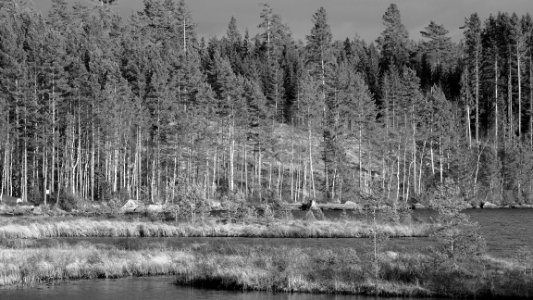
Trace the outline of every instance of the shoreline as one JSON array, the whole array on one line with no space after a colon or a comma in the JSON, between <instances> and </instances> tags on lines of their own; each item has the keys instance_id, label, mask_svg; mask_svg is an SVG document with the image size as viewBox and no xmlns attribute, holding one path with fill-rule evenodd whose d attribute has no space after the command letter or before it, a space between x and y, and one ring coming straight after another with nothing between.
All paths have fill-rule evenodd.
<instances>
[{"instance_id":1,"label":"shoreline","mask_svg":"<svg viewBox=\"0 0 533 300\"><path fill-rule=\"evenodd\" d=\"M166 214L171 215L175 212L164 207L155 210L145 207L129 211L113 210L107 207L98 205L90 209L86 210L82 209L69 212L55 208L43 213L39 206L29 205L7 205L0 202L0 217L55 217L59 216L82 217L113 217L117 218L123 216L146 216L152 214ZM318 203L316 208L326 212L343 211L355 213L363 213L368 210L358 205L331 203ZM529 209L533 210L533 204L513 204L500 206L489 203L485 203L482 205L478 204L469 206L460 211L477 210L521 209ZM293 213L302 211L300 208L303 203L290 203L282 205L282 209ZM435 211L433 207L415 204L408 209L412 212L419 210ZM215 207L207 212L218 214L230 211L223 208ZM376 213L386 212L388 209L378 209Z\"/></svg>"}]
</instances>

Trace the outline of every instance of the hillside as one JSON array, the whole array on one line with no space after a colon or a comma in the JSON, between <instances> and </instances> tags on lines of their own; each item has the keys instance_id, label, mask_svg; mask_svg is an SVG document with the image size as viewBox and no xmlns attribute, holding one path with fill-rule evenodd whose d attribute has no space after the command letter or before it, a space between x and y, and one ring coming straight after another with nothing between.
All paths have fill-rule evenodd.
<instances>
[{"instance_id":1,"label":"hillside","mask_svg":"<svg viewBox=\"0 0 533 300\"><path fill-rule=\"evenodd\" d=\"M193 16L185 1L150 0L129 19L120 19L113 10L112 0L75 5L67 1L55 1L46 17L23 0L0 3L0 195L38 204L45 203L71 208L79 203L139 199L147 203L173 203L184 201L258 202L267 200L289 202L359 202L370 199L394 207L454 199L472 205L524 205L533 201L533 119L529 106L533 91L531 48L533 27L530 17L499 13L481 21L476 13L465 18L463 42L453 42L444 26L429 21L418 43L410 38L397 5L391 4L383 16L383 31L371 44L357 37L334 41L325 8L321 7L311 17L313 25L304 41L296 41L282 19L269 5L263 5L258 13L258 35L240 32L237 19L231 17L225 35L208 39L199 37Z\"/></svg>"}]
</instances>

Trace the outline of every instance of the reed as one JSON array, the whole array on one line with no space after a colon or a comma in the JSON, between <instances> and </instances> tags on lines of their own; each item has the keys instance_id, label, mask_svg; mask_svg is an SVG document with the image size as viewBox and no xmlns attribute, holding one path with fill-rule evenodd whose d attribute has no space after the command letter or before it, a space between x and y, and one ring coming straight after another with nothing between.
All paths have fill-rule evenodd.
<instances>
[{"instance_id":1,"label":"reed","mask_svg":"<svg viewBox=\"0 0 533 300\"><path fill-rule=\"evenodd\" d=\"M281 238L346 238L369 237L373 235L373 225L359 221L313 221L297 220L264 222L230 223L224 224L213 220L191 224L187 223L174 224L158 222L107 220L96 220L81 218L57 221L49 220L24 224L0 224L0 238L6 239L21 238L93 237L250 237ZM377 224L376 231L392 237L417 237L428 236L433 228L431 224L413 224L405 225Z\"/></svg>"},{"instance_id":2,"label":"reed","mask_svg":"<svg viewBox=\"0 0 533 300\"><path fill-rule=\"evenodd\" d=\"M384 252L379 255L378 276L374 276L373 266L370 262L370 255L356 252L352 249L329 250L325 249L227 247L216 249L196 250L197 264L186 272L179 273L176 280L177 284L206 288L241 290L256 290L263 291L348 294L413 297L512 297L529 299L533 294L533 275L530 271L533 261L527 264L509 260L495 259L489 256L467 257L452 260L441 257L437 254L403 253Z\"/></svg>"},{"instance_id":3,"label":"reed","mask_svg":"<svg viewBox=\"0 0 533 300\"><path fill-rule=\"evenodd\" d=\"M17 250L7 249L0 250L0 286L31 285L46 281L99 278L115 278L131 276L147 276L175 274L186 269L192 260L192 255L186 252L176 251L171 252L165 251L122 251L114 249L99 249L89 245L82 245L68 248L28 249Z\"/></svg>"},{"instance_id":4,"label":"reed","mask_svg":"<svg viewBox=\"0 0 533 300\"><path fill-rule=\"evenodd\" d=\"M206 288L284 292L351 294L391 296L424 297L444 296L449 297L515 297L530 298L533 294L533 275L530 270L533 264L509 260L497 259L487 256L449 260L435 254L403 253L380 253L377 278L374 273L370 255L349 248L331 249L276 247L250 247L226 245L197 245L181 250L156 249L132 251L124 251L113 248L98 248L89 244L81 244L76 246L61 246L43 249L0 249L0 287L37 284L42 282L88 278L114 278L132 276L176 275L176 284Z\"/></svg>"}]
</instances>

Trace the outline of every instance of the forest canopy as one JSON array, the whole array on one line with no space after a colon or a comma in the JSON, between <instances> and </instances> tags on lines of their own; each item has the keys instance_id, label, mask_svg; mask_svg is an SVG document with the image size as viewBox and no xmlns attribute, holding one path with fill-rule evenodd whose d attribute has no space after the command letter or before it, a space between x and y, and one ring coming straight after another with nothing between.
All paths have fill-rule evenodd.
<instances>
[{"instance_id":1,"label":"forest canopy","mask_svg":"<svg viewBox=\"0 0 533 300\"><path fill-rule=\"evenodd\" d=\"M97 201L136 199L157 203L215 199L227 201L271 201L300 202L312 199L329 202L363 202L371 196L392 207L425 203L451 192L465 202L507 204L533 202L533 51L533 23L531 16L495 12L483 21L476 13L464 17L462 41L454 42L445 27L429 19L419 42L411 39L402 21L398 7L392 3L383 14L381 34L371 43L356 37L334 41L325 8L318 8L310 18L313 23L304 41L296 41L276 9L266 4L257 9L257 36L240 31L237 18L230 17L225 35L208 39L198 37L193 15L183 0L144 0L143 8L125 20L113 12L114 1L94 1L87 5L64 0L52 0L51 10L45 15L21 1L0 0L0 193L38 204L43 202L60 203L66 199Z\"/></svg>"}]
</instances>

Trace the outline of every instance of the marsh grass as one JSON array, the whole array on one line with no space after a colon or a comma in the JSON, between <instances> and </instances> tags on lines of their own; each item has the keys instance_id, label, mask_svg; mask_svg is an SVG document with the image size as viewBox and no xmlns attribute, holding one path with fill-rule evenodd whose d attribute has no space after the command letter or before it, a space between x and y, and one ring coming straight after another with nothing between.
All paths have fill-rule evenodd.
<instances>
[{"instance_id":1,"label":"marsh grass","mask_svg":"<svg viewBox=\"0 0 533 300\"><path fill-rule=\"evenodd\" d=\"M204 220L194 223L184 223L174 224L158 222L107 220L96 220L79 218L57 221L51 220L37 221L30 223L4 223L0 225L0 238L4 239L23 238L91 237L254 237L277 238L339 238L368 237L373 234L373 225L359 221L293 220L274 220L223 224L214 220ZM417 237L428 236L432 229L432 225L426 224L377 224L377 230L393 237Z\"/></svg>"},{"instance_id":2,"label":"marsh grass","mask_svg":"<svg viewBox=\"0 0 533 300\"><path fill-rule=\"evenodd\" d=\"M465 259L458 261L440 260L431 255L387 253L380 254L379 278L373 276L373 264L369 262L371 255L357 253L352 249L337 249L263 248L227 248L196 249L196 262L193 268L178 274L176 280L178 284L205 288L243 290L254 290L278 292L332 293L339 294L357 294L387 296L431 297L437 296L454 297L517 297L528 298L533 295L533 276L524 275L523 269L527 267L505 260L497 260L487 256L474 259Z\"/></svg>"},{"instance_id":3,"label":"marsh grass","mask_svg":"<svg viewBox=\"0 0 533 300\"><path fill-rule=\"evenodd\" d=\"M74 247L38 249L24 249L20 250L0 249L0 286L29 285L58 280L102 278L117 278L129 276L143 276L170 275L187 269L189 262L193 261L192 254L186 252L176 251L169 252L165 251L122 251L114 249L97 249L90 245L79 245Z\"/></svg>"},{"instance_id":4,"label":"marsh grass","mask_svg":"<svg viewBox=\"0 0 533 300\"><path fill-rule=\"evenodd\" d=\"M533 296L533 276L526 271L531 266L511 260L497 259L487 256L471 259L464 258L453 262L431 254L403 253L382 253L379 262L379 278L373 276L373 264L369 262L371 254L359 252L350 248L328 249L258 246L235 246L223 243L218 245L198 244L177 250L158 249L125 251L114 248L98 248L87 242L75 246L59 245L53 248L29 249L0 249L0 287L38 284L44 282L63 280L139 276L176 275L176 284L205 288L283 292L323 293L421 297L438 296L463 297L520 297L527 298Z\"/></svg>"}]
</instances>

